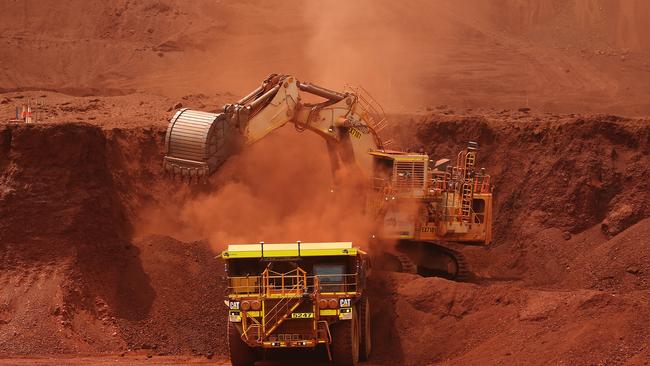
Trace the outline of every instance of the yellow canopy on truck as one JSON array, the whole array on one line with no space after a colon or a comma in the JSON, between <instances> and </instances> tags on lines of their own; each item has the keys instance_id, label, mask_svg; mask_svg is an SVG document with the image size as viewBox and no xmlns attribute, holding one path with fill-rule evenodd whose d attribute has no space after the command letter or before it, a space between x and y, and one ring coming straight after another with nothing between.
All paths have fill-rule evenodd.
<instances>
[{"instance_id":1,"label":"yellow canopy on truck","mask_svg":"<svg viewBox=\"0 0 650 366\"><path fill-rule=\"evenodd\" d=\"M298 257L319 256L355 256L360 250L352 246L352 242L335 242L303 243L299 242L291 243L262 243L253 244L234 244L228 245L228 249L222 252L221 257L225 259L248 258Z\"/></svg>"}]
</instances>

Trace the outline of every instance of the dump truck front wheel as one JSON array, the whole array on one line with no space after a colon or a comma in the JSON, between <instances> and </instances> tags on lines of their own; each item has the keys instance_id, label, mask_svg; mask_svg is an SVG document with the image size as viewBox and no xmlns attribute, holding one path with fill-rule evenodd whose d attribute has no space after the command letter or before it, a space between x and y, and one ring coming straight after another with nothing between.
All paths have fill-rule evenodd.
<instances>
[{"instance_id":1,"label":"dump truck front wheel","mask_svg":"<svg viewBox=\"0 0 650 366\"><path fill-rule=\"evenodd\" d=\"M332 339L332 357L335 364L339 366L356 366L359 360L360 328L358 309L356 306L352 312L352 320L343 320L336 323L331 327Z\"/></svg>"},{"instance_id":2,"label":"dump truck front wheel","mask_svg":"<svg viewBox=\"0 0 650 366\"><path fill-rule=\"evenodd\" d=\"M360 338L359 357L361 361L367 361L370 357L372 345L371 336L371 321L370 306L368 297L364 296L359 300L358 305L359 312L360 334Z\"/></svg>"},{"instance_id":3,"label":"dump truck front wheel","mask_svg":"<svg viewBox=\"0 0 650 366\"><path fill-rule=\"evenodd\" d=\"M230 354L230 358L232 366L253 366L257 359L256 351L250 347L241 339L241 335L236 326L229 322L227 323L228 333L228 345Z\"/></svg>"}]
</instances>

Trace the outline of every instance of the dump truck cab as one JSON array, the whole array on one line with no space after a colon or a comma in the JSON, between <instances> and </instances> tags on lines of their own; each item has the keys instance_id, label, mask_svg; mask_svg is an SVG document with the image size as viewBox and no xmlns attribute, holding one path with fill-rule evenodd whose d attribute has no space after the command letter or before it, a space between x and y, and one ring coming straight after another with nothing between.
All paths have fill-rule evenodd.
<instances>
[{"instance_id":1,"label":"dump truck cab","mask_svg":"<svg viewBox=\"0 0 650 366\"><path fill-rule=\"evenodd\" d=\"M233 365L251 365L257 360L262 358L268 349L312 348L324 347L330 360L341 365L353 365L368 358L371 348L369 303L366 293L366 283L370 270L370 262L366 253L349 242L311 243L267 243L230 245L220 256L226 261L227 294L229 346Z\"/></svg>"}]
</instances>

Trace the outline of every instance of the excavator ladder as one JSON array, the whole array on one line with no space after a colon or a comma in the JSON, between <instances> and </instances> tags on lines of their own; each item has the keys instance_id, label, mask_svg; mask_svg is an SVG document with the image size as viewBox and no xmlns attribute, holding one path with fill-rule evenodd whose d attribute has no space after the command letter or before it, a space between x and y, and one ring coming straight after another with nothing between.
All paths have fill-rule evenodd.
<instances>
[{"instance_id":1,"label":"excavator ladder","mask_svg":"<svg viewBox=\"0 0 650 366\"><path fill-rule=\"evenodd\" d=\"M463 181L461 189L461 222L471 222L472 205L474 189L474 178L473 174L475 165L478 147L477 143L473 142L469 142L468 146L462 157L459 156L458 162L463 165L459 167L463 172Z\"/></svg>"}]
</instances>

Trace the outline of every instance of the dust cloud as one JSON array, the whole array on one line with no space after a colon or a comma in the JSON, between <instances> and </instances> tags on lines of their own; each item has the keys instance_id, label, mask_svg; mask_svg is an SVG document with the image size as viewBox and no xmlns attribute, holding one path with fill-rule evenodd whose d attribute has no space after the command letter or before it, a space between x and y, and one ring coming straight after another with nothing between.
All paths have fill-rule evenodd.
<instances>
[{"instance_id":1,"label":"dust cloud","mask_svg":"<svg viewBox=\"0 0 650 366\"><path fill-rule=\"evenodd\" d=\"M141 216L141 221L137 226L139 236L155 233L169 235L185 241L207 239L215 251L222 250L227 244L234 243L313 241L352 241L356 244L364 246L370 234L371 221L365 214L363 196L355 191L357 176L344 176L337 179L343 184L334 191L332 173L325 143L322 138L309 132L300 133L294 130L293 125L287 125L244 151L239 155L231 157L210 180L208 187L202 193L182 195L160 207L148 208Z\"/></svg>"},{"instance_id":2,"label":"dust cloud","mask_svg":"<svg viewBox=\"0 0 650 366\"><path fill-rule=\"evenodd\" d=\"M376 7L376 2L368 0L351 2L334 1L328 2L307 2L304 7L304 22L311 32L305 47L305 59L308 74L316 82L332 88L341 89L346 86L354 87L361 85L386 107L393 110L413 107L423 103L424 92L418 86L423 71L435 69L444 47L436 47L445 41L438 36L449 31L449 27L443 19L436 21L435 2L417 2L419 6L406 6L398 2L388 2ZM417 44L428 41L432 41L430 53L422 54ZM423 7L427 9L427 18L423 18Z\"/></svg>"}]
</instances>

